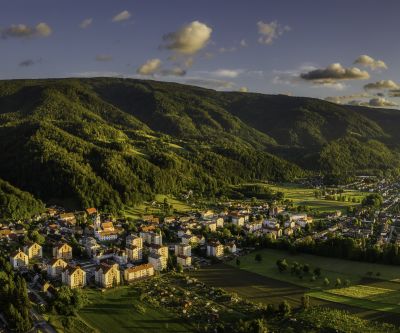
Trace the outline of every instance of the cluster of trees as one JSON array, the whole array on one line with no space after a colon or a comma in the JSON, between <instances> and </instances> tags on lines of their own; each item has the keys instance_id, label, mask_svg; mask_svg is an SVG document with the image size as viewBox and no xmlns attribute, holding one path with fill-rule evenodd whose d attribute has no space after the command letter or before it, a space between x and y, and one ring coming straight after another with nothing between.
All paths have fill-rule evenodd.
<instances>
[{"instance_id":1,"label":"cluster of trees","mask_svg":"<svg viewBox=\"0 0 400 333\"><path fill-rule=\"evenodd\" d=\"M0 311L4 314L10 328L11 328L18 332L25 332L32 328L32 322L29 313L31 308L26 282L24 278L14 272L10 263L4 258L0 256Z\"/></svg>"},{"instance_id":2,"label":"cluster of trees","mask_svg":"<svg viewBox=\"0 0 400 333\"><path fill-rule=\"evenodd\" d=\"M61 286L57 291L56 296L51 301L50 305L53 309L57 311L58 314L66 316L73 316L77 314L80 309L88 303L88 299L86 294L79 289L71 289L66 286Z\"/></svg>"},{"instance_id":3,"label":"cluster of trees","mask_svg":"<svg viewBox=\"0 0 400 333\"><path fill-rule=\"evenodd\" d=\"M35 215L40 213L44 210L44 206L42 202L34 198L30 193L22 191L18 189L6 182L0 179L0 219L13 219L11 220L27 219Z\"/></svg>"},{"instance_id":4,"label":"cluster of trees","mask_svg":"<svg viewBox=\"0 0 400 333\"><path fill-rule=\"evenodd\" d=\"M312 273L312 278L315 279L320 277L321 275L321 268L319 267L315 267L312 271L308 264L301 264L297 262L293 262L290 267L290 272L291 274L299 277L299 278L303 278L304 275L308 275ZM289 270L289 265L286 260L285 258L281 259L278 259L276 263L278 270L282 273Z\"/></svg>"},{"instance_id":5,"label":"cluster of trees","mask_svg":"<svg viewBox=\"0 0 400 333\"><path fill-rule=\"evenodd\" d=\"M283 249L293 252L299 252L313 254L321 256L332 257L358 261L388 264L400 265L400 250L398 245L390 243L381 245L371 244L367 243L364 239L355 239L347 237L337 236L331 236L324 240L314 240L311 236L306 236L300 242L293 243L288 240L265 238L259 241L259 246L262 247Z\"/></svg>"}]
</instances>

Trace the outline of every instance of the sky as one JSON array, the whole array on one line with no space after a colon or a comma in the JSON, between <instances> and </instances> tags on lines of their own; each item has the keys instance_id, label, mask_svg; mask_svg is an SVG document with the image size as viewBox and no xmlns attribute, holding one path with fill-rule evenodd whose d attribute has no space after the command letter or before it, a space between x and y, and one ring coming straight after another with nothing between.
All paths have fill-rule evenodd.
<instances>
[{"instance_id":1,"label":"sky","mask_svg":"<svg viewBox=\"0 0 400 333\"><path fill-rule=\"evenodd\" d=\"M0 0L0 79L115 76L179 82L221 90L317 97L338 103L400 108L400 19L400 0L207 0L34 0Z\"/></svg>"}]
</instances>

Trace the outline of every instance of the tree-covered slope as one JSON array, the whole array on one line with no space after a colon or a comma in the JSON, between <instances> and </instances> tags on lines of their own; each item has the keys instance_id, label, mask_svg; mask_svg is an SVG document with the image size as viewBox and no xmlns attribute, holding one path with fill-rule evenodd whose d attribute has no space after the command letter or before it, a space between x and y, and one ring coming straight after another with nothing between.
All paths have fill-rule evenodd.
<instances>
[{"instance_id":1,"label":"tree-covered slope","mask_svg":"<svg viewBox=\"0 0 400 333\"><path fill-rule=\"evenodd\" d=\"M39 200L35 199L30 193L24 192L14 187L8 183L0 179L0 221L7 219L12 219L16 220L29 218L36 214L43 212L44 208L43 203Z\"/></svg>"},{"instance_id":2,"label":"tree-covered slope","mask_svg":"<svg viewBox=\"0 0 400 333\"><path fill-rule=\"evenodd\" d=\"M54 202L77 207L94 206L115 210L151 197L156 193L177 193L191 189L198 193L210 195L220 194L228 184L261 179L288 180L303 176L310 170L322 170L327 173L350 173L363 170L382 170L398 166L397 150L399 141L392 124L368 110L343 107L315 99L240 93L227 93L173 83L125 79L95 78L91 79L28 80L0 81L0 178L48 203Z\"/></svg>"},{"instance_id":3,"label":"tree-covered slope","mask_svg":"<svg viewBox=\"0 0 400 333\"><path fill-rule=\"evenodd\" d=\"M142 99L154 99L165 108L154 108L142 101L141 84L131 80L125 81L109 79L71 80L5 81L0 83L0 153L3 161L0 165L0 176L14 185L33 194L44 201L79 207L95 206L113 210L121 208L124 203L131 204L150 198L156 193L176 193L191 189L199 193L215 195L228 184L255 179L289 180L304 174L300 168L268 153L264 148L274 140L250 127L218 106L198 107L198 111L186 110L193 117L189 120L177 108L184 104L167 95L168 87L160 98L156 92ZM190 108L190 100L188 96L184 108ZM131 94L119 95L129 89ZM121 107L124 103L133 107ZM113 100L108 96L112 92Z\"/></svg>"}]
</instances>

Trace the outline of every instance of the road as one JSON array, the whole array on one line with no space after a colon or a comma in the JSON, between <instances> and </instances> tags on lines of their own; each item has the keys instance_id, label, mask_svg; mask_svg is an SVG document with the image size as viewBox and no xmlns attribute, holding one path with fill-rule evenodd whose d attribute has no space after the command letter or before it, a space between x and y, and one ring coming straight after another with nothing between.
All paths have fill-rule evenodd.
<instances>
[{"instance_id":1,"label":"road","mask_svg":"<svg viewBox=\"0 0 400 333\"><path fill-rule=\"evenodd\" d=\"M44 317L33 308L31 308L30 313L31 316L34 321L34 327L37 329L41 329L43 332L48 333L57 333L57 332L44 318ZM33 293L40 302L40 304L47 305L47 302L42 298L40 294L35 291L31 286L28 286L29 292Z\"/></svg>"},{"instance_id":2,"label":"road","mask_svg":"<svg viewBox=\"0 0 400 333\"><path fill-rule=\"evenodd\" d=\"M36 329L40 329L42 331L46 333L57 333L57 331L50 325L47 322L43 317L41 314L39 314L36 310L32 308L30 311L31 316L34 321L34 326Z\"/></svg>"}]
</instances>

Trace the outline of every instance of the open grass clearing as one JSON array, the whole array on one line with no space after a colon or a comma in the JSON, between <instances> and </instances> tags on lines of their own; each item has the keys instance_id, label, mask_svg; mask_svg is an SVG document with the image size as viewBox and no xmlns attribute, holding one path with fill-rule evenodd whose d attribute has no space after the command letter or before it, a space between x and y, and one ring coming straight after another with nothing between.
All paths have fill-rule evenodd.
<instances>
[{"instance_id":1,"label":"open grass clearing","mask_svg":"<svg viewBox=\"0 0 400 333\"><path fill-rule=\"evenodd\" d=\"M398 267L394 266L352 261L306 254L291 254L286 251L271 249L263 249L244 256L240 257L240 264L239 268L265 276L312 289L319 289L324 287L323 280L326 276L329 280L331 289L334 284L336 279L339 278L343 281L349 280L351 284L359 284L362 280L366 278L368 272L372 272L374 276L379 272L379 280L393 280L399 277L400 271ZM302 279L290 274L290 271L280 273L276 265L277 260L283 259L284 257L290 266L294 262L301 264L309 264L311 272L316 267L321 268L321 277L315 281L311 281L311 274L304 275ZM261 262L255 261L255 254L261 254L262 258ZM236 261L231 261L229 265L236 266Z\"/></svg>"},{"instance_id":2,"label":"open grass clearing","mask_svg":"<svg viewBox=\"0 0 400 333\"><path fill-rule=\"evenodd\" d=\"M102 292L91 290L86 291L90 301L90 304L80 310L79 314L88 324L101 332L107 333L111 332L116 333L139 332L191 332L192 328L177 317L162 309L155 309L140 301L138 295L129 287L121 287L119 288ZM145 312L141 313L136 310L137 305L145 307Z\"/></svg>"}]
</instances>

